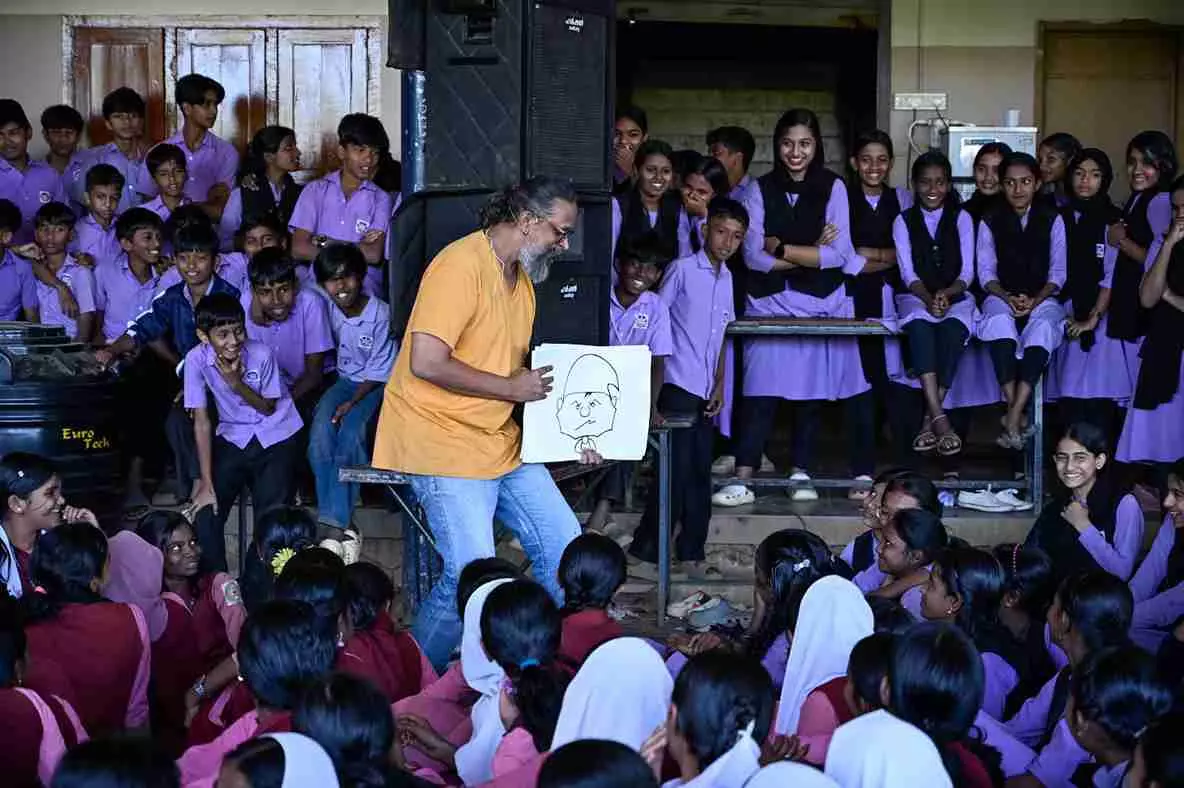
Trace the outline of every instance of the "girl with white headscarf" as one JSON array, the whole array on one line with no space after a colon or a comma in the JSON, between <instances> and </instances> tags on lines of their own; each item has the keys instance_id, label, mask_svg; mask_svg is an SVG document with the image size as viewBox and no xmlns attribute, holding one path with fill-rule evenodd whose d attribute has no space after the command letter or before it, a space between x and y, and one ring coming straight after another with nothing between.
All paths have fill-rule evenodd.
<instances>
[{"instance_id":1,"label":"girl with white headscarf","mask_svg":"<svg viewBox=\"0 0 1184 788\"><path fill-rule=\"evenodd\" d=\"M743 785L760 770L760 743L767 736L772 715L773 697L771 680L764 668L754 659L717 651L697 655L689 661L676 680L665 729L666 749L679 767L681 778L666 783L664 788L680 786L699 788L733 788ZM661 757L660 748L653 756Z\"/></svg>"},{"instance_id":2,"label":"girl with white headscarf","mask_svg":"<svg viewBox=\"0 0 1184 788\"><path fill-rule=\"evenodd\" d=\"M839 788L838 783L817 769L800 763L778 762L765 767L748 781L743 788L809 788Z\"/></svg>"},{"instance_id":3,"label":"girl with white headscarf","mask_svg":"<svg viewBox=\"0 0 1184 788\"><path fill-rule=\"evenodd\" d=\"M802 742L810 746L806 759L820 766L824 762L829 736L837 725L841 715L834 710L835 699L842 699L842 690L832 691L831 681L845 680L851 651L858 642L874 632L873 614L859 589L852 582L836 576L819 579L805 592L793 637L775 725L776 733L784 735L800 734ZM806 724L799 727L804 715Z\"/></svg>"},{"instance_id":4,"label":"girl with white headscarf","mask_svg":"<svg viewBox=\"0 0 1184 788\"><path fill-rule=\"evenodd\" d=\"M274 766L278 760L282 769L281 788L337 788L339 782L333 763L323 748L312 739L300 733L276 733L246 741L225 757L217 784L254 786L275 784ZM278 759L275 752L277 748L281 751Z\"/></svg>"},{"instance_id":5,"label":"girl with white headscarf","mask_svg":"<svg viewBox=\"0 0 1184 788\"><path fill-rule=\"evenodd\" d=\"M826 774L843 788L913 788L920 785L929 788L952 788L952 783L934 743L925 733L883 709L859 717L839 727L831 740L826 761Z\"/></svg>"}]
</instances>

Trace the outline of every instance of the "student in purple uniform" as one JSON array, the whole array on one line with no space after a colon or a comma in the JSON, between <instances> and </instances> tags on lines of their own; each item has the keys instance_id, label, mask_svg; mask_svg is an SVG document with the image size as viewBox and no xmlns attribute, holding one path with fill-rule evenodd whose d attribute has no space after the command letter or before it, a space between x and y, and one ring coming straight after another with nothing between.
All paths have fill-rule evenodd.
<instances>
[{"instance_id":1,"label":"student in purple uniform","mask_svg":"<svg viewBox=\"0 0 1184 788\"><path fill-rule=\"evenodd\" d=\"M1110 337L1130 343L1137 342L1147 332L1148 308L1140 302L1140 284L1146 271L1155 260L1150 249L1168 230L1173 214L1169 196L1170 186L1176 177L1178 166L1175 148L1170 138L1161 131L1144 131L1134 137L1126 148L1126 165L1131 192L1123 209L1123 220L1110 228L1109 243L1119 250L1113 274L1111 301L1107 333ZM1130 375L1137 376L1138 368L1132 352Z\"/></svg>"},{"instance_id":2,"label":"student in purple uniform","mask_svg":"<svg viewBox=\"0 0 1184 788\"><path fill-rule=\"evenodd\" d=\"M926 620L944 622L958 626L975 644L981 656L985 681L981 710L997 720L1003 720L1008 698L1031 670L1027 654L999 621L999 612L1004 590L1005 575L1002 567L992 554L975 548L959 547L946 550L934 562L923 592L922 615Z\"/></svg>"},{"instance_id":3,"label":"student in purple uniform","mask_svg":"<svg viewBox=\"0 0 1184 788\"><path fill-rule=\"evenodd\" d=\"M326 300L298 282L294 263L283 248L273 247L262 250L252 257L248 265L251 291L242 295L242 304L246 314L245 327L249 338L270 348L282 381L304 418L310 416L326 384L325 376L326 356L335 349Z\"/></svg>"},{"instance_id":4,"label":"student in purple uniform","mask_svg":"<svg viewBox=\"0 0 1184 788\"><path fill-rule=\"evenodd\" d=\"M1172 221L1162 239L1153 242L1148 259L1153 261L1138 287L1141 307L1148 310L1147 331L1139 353L1141 359L1134 393L1119 442L1117 457L1120 462L1172 463L1184 455L1184 393L1180 384L1184 377L1184 365L1181 360L1184 349L1184 244L1180 243L1184 236L1184 177L1180 177L1170 187Z\"/></svg>"},{"instance_id":5,"label":"student in purple uniform","mask_svg":"<svg viewBox=\"0 0 1184 788\"><path fill-rule=\"evenodd\" d=\"M94 275L90 269L79 264L68 248L75 223L74 213L63 202L51 202L42 206L34 216L35 240L39 263L43 265L53 285L37 281L37 289L41 322L46 325L62 326L68 335L77 342L90 343L95 334L96 314ZM76 317L70 317L63 309L58 289L63 285L70 291L78 311Z\"/></svg>"},{"instance_id":6,"label":"student in purple uniform","mask_svg":"<svg viewBox=\"0 0 1184 788\"><path fill-rule=\"evenodd\" d=\"M999 621L1006 629L1013 641L1023 649L1029 669L1008 699L1002 719L1009 719L1028 698L1034 696L1056 670L1046 639L1047 612L1055 590L1051 560L1043 551L1015 543L996 545L991 551L1004 570L1005 579L998 613Z\"/></svg>"},{"instance_id":7,"label":"student in purple uniform","mask_svg":"<svg viewBox=\"0 0 1184 788\"><path fill-rule=\"evenodd\" d=\"M613 189L614 195L622 194L632 189L635 167L635 153L648 138L648 120L644 110L634 106L628 106L617 111L613 134L613 148L614 164Z\"/></svg>"},{"instance_id":8,"label":"student in purple uniform","mask_svg":"<svg viewBox=\"0 0 1184 788\"><path fill-rule=\"evenodd\" d=\"M141 208L133 208L121 215L114 225L121 249L120 255L95 269L97 318L101 333L96 344L112 343L118 340L139 315L151 309L160 281L156 271L162 244L162 224L156 214ZM162 444L157 430L144 429L144 424L163 424L169 412L170 371L157 353L145 350L137 353L120 371L119 420L124 455L128 462L124 507L130 516L142 515L150 503L143 489L143 473L146 460L160 461ZM87 174L89 179L102 169L114 169L107 165L98 165Z\"/></svg>"},{"instance_id":9,"label":"student in purple uniform","mask_svg":"<svg viewBox=\"0 0 1184 788\"><path fill-rule=\"evenodd\" d=\"M98 164L86 171L84 199L86 210L75 226L75 235L72 251L76 254L87 255L96 269L113 263L122 251L115 225L121 194L124 186L123 175L114 166L107 164Z\"/></svg>"},{"instance_id":10,"label":"student in purple uniform","mask_svg":"<svg viewBox=\"0 0 1184 788\"><path fill-rule=\"evenodd\" d=\"M17 255L10 249L15 235L20 229L22 222L19 208L10 200L0 198L0 321L24 320L35 323L40 322L40 305L37 288L38 283L28 261Z\"/></svg>"},{"instance_id":11,"label":"student in purple uniform","mask_svg":"<svg viewBox=\"0 0 1184 788\"><path fill-rule=\"evenodd\" d=\"M253 252L216 253L214 264L214 273L241 293L247 293L250 289L247 266L249 258ZM198 224L214 229L214 225L201 207L194 203L188 203L179 207L169 218L165 224L165 236L174 237L183 225ZM243 236L250 235L253 240L247 245L252 245L255 251L266 246L279 246L286 248L286 231L271 217L263 217L259 220L268 222L267 229L251 229ZM176 265L168 265L161 277L159 286L162 291L182 281L181 275Z\"/></svg>"},{"instance_id":12,"label":"student in purple uniform","mask_svg":"<svg viewBox=\"0 0 1184 788\"><path fill-rule=\"evenodd\" d=\"M895 298L900 323L909 341L911 373L920 379L924 397L925 415L912 447L920 453L935 450L944 457L960 453L963 443L943 407L976 319L975 302L966 292L974 278L974 230L972 217L960 209L951 191L951 164L941 152L927 152L918 157L913 166L914 205L905 210L892 226L902 284L908 289Z\"/></svg>"},{"instance_id":13,"label":"student in purple uniform","mask_svg":"<svg viewBox=\"0 0 1184 788\"><path fill-rule=\"evenodd\" d=\"M218 242L216 234L208 222L192 224L179 228L174 239L174 260L182 280L159 293L153 300L151 309L136 316L123 335L106 347L96 351L96 359L104 365L130 352L148 346L175 370L186 356L199 342L196 332L194 307L206 295L223 292L238 300L240 294L238 290L214 274L214 262ZM191 422L183 406L175 404L170 412L164 428L174 454L175 466L181 493L191 498L197 487L200 473Z\"/></svg>"},{"instance_id":14,"label":"student in purple uniform","mask_svg":"<svg viewBox=\"0 0 1184 788\"><path fill-rule=\"evenodd\" d=\"M121 87L104 96L101 111L108 131L112 137L112 142L87 150L81 161L82 168L75 185L78 195L70 194L71 198L81 202L87 170L99 164L108 164L116 168L124 179L117 212L123 212L139 204L140 200L136 187L142 163L148 148L143 139L146 108L143 98L135 91L127 87Z\"/></svg>"},{"instance_id":15,"label":"student in purple uniform","mask_svg":"<svg viewBox=\"0 0 1184 788\"><path fill-rule=\"evenodd\" d=\"M918 620L922 617L923 594L934 559L949 546L949 536L939 516L930 511L922 509L901 509L881 529L877 565L884 578L883 584L868 595L900 600L902 606Z\"/></svg>"},{"instance_id":16,"label":"student in purple uniform","mask_svg":"<svg viewBox=\"0 0 1184 788\"><path fill-rule=\"evenodd\" d=\"M34 160L28 156L28 147L32 134L32 128L21 105L13 99L0 99L0 199L6 199L17 205L24 222L11 243L18 246L33 241L33 218L39 208L51 202L65 203L67 198L59 173L43 161Z\"/></svg>"},{"instance_id":17,"label":"student in purple uniform","mask_svg":"<svg viewBox=\"0 0 1184 788\"><path fill-rule=\"evenodd\" d=\"M1184 784L1184 716L1179 711L1173 711L1152 722L1140 734L1126 779L1126 788L1179 788Z\"/></svg>"},{"instance_id":18,"label":"student in purple uniform","mask_svg":"<svg viewBox=\"0 0 1184 788\"><path fill-rule=\"evenodd\" d=\"M943 510L938 491L931 481L912 470L899 468L884 471L873 481L872 494L863 502L863 519L867 529L846 546L840 556L856 572L852 580L866 595L882 587L886 576L878 563L883 529L899 511L906 509L923 509L940 518Z\"/></svg>"},{"instance_id":19,"label":"student in purple uniform","mask_svg":"<svg viewBox=\"0 0 1184 788\"><path fill-rule=\"evenodd\" d=\"M359 246L369 266L363 290L369 295L382 295L383 277L381 263L385 247L385 238L393 211L391 197L372 182L382 152L389 149L389 140L380 120L369 115L355 113L344 116L337 128L338 143L337 155L342 164L341 169L307 185L301 193L289 223L292 234L292 256L298 262L312 262L322 248L333 240Z\"/></svg>"},{"instance_id":20,"label":"student in purple uniform","mask_svg":"<svg viewBox=\"0 0 1184 788\"><path fill-rule=\"evenodd\" d=\"M977 329L978 338L987 344L1007 407L997 444L1020 452L1031 435L1025 428L1027 408L1034 388L1063 335L1064 310L1054 296L1064 284L1066 273L1066 247L1064 223L1058 214L1033 200L1040 185L1039 166L1031 155L1012 152L1004 160L1000 167L1007 205L985 215L977 237L978 279L987 295L982 304L982 315Z\"/></svg>"},{"instance_id":21,"label":"student in purple uniform","mask_svg":"<svg viewBox=\"0 0 1184 788\"><path fill-rule=\"evenodd\" d=\"M1039 164L1041 183L1039 199L1045 202L1047 206L1059 211L1068 206L1072 193L1072 180L1073 171L1069 166L1082 150L1081 142L1073 135L1065 132L1057 132L1045 137L1039 144L1036 157Z\"/></svg>"},{"instance_id":22,"label":"student in purple uniform","mask_svg":"<svg viewBox=\"0 0 1184 788\"><path fill-rule=\"evenodd\" d=\"M744 245L744 261L747 267L747 317L853 318L855 305L844 289L843 269L852 256L847 192L841 178L827 171L818 118L811 110L795 109L784 113L773 132L773 145L777 153L774 171L759 179L759 210L753 214ZM789 493L794 501L817 500L817 493L809 483L821 400L841 400L845 402L852 475L870 489L874 459L874 402L860 363L858 344L851 337L825 340L778 337L748 340L744 344L743 410L737 442L736 477L749 479L758 464L781 399L796 402L792 480L800 484ZM717 505L736 506L753 501L755 495L741 482L721 489L711 500ZM788 368L811 369L813 374L793 376L782 374ZM869 490L853 487L849 497L862 500Z\"/></svg>"},{"instance_id":23,"label":"student in purple uniform","mask_svg":"<svg viewBox=\"0 0 1184 788\"><path fill-rule=\"evenodd\" d=\"M79 218L83 215L84 205L74 197L80 192L74 187L83 175L84 151L79 151L79 146L84 126L84 120L77 110L67 105L53 105L43 111L40 118L43 137L49 149L45 162L58 173L62 181L62 186L69 198L69 205Z\"/></svg>"},{"instance_id":24,"label":"student in purple uniform","mask_svg":"<svg viewBox=\"0 0 1184 788\"><path fill-rule=\"evenodd\" d=\"M1099 569L1108 572L1125 581L1130 578L1142 545L1144 521L1142 511L1136 499L1115 477L1115 472L1111 467L1111 449L1102 428L1083 421L1070 426L1057 444L1053 458L1061 485L1054 497L1041 511L1026 539L1025 546L1040 548L1052 558L1055 576L1059 579L1076 572Z\"/></svg>"},{"instance_id":25,"label":"student in purple uniform","mask_svg":"<svg viewBox=\"0 0 1184 788\"><path fill-rule=\"evenodd\" d=\"M706 136L706 144L710 155L723 165L727 173L731 191L728 196L746 205L746 198L756 196L756 179L749 176L748 171L755 154L756 145L752 134L746 129L736 126L722 126L709 131Z\"/></svg>"},{"instance_id":26,"label":"student in purple uniform","mask_svg":"<svg viewBox=\"0 0 1184 788\"><path fill-rule=\"evenodd\" d=\"M689 240L692 252L697 252L702 248L704 227L706 221L708 204L717 196L727 197L731 189L727 173L723 166L717 159L697 154L698 158L691 163L682 178L681 191L683 207L690 221L690 235Z\"/></svg>"},{"instance_id":27,"label":"student in purple uniform","mask_svg":"<svg viewBox=\"0 0 1184 788\"><path fill-rule=\"evenodd\" d=\"M670 261L663 254L660 246L652 236L642 236L618 251L616 261L618 274L610 295L609 314L609 345L646 345L651 353L651 425L658 426L664 422L658 404L664 378L665 359L673 353L671 322L668 305L653 290L661 279L663 270ZM623 501L634 470L633 463L619 463L609 470L600 487L598 501L585 525L586 529L603 531L611 517L612 506Z\"/></svg>"},{"instance_id":28,"label":"student in purple uniform","mask_svg":"<svg viewBox=\"0 0 1184 788\"><path fill-rule=\"evenodd\" d=\"M971 197L964 202L962 207L974 220L976 230L984 215L990 210L1004 203L1001 164L1006 156L1012 153L1012 149L1004 142L990 142L980 147L976 153L973 165L975 190Z\"/></svg>"},{"instance_id":29,"label":"student in purple uniform","mask_svg":"<svg viewBox=\"0 0 1184 788\"><path fill-rule=\"evenodd\" d=\"M663 141L650 139L639 147L634 158L636 172L634 187L613 200L612 227L614 250L635 242L642 236L652 235L662 254L669 259L680 259L692 255L690 238L691 228L687 212L683 207L680 192L673 187L672 149Z\"/></svg>"},{"instance_id":30,"label":"student in purple uniform","mask_svg":"<svg viewBox=\"0 0 1184 788\"><path fill-rule=\"evenodd\" d=\"M1120 647L1091 655L1073 674L1065 716L1074 739L1094 760L1096 767L1090 784L1096 788L1121 788L1130 770L1137 740L1148 726L1172 708L1172 691L1158 676L1154 658L1133 647Z\"/></svg>"},{"instance_id":31,"label":"student in purple uniform","mask_svg":"<svg viewBox=\"0 0 1184 788\"><path fill-rule=\"evenodd\" d=\"M219 106L225 97L225 89L217 81L203 75L193 73L180 78L176 82L175 96L183 121L181 129L160 144L170 144L180 149L184 158L181 168L186 176L183 186L184 195L188 200L201 204L215 221L219 218L230 193L238 167L239 153L232 144L216 136L212 130L217 121ZM158 181L149 168L141 168L137 189L150 198L157 193Z\"/></svg>"},{"instance_id":32,"label":"student in purple uniform","mask_svg":"<svg viewBox=\"0 0 1184 788\"><path fill-rule=\"evenodd\" d=\"M1100 572L1087 572L1067 577L1056 593L1047 617L1053 643L1062 648L1068 659L1068 665L1047 681L1038 694L1023 704L1019 712L1000 728L988 731L987 743L1001 750L1031 748L1026 768L1009 777L1007 788L1052 788L1067 785L1078 767L1089 761L1090 755L1073 739L1065 716L1072 674L1092 654L1129 643L1127 635L1131 620L1132 603L1129 590L1121 580Z\"/></svg>"},{"instance_id":33,"label":"student in purple uniform","mask_svg":"<svg viewBox=\"0 0 1184 788\"><path fill-rule=\"evenodd\" d=\"M201 299L195 311L196 332L200 343L187 353L184 369L184 406L194 410L193 426L201 474L194 500L194 509L213 503L214 511L206 518L197 520L197 533L207 565L216 570L227 570L224 533L225 521L244 485L250 485L254 511L259 513L291 501L299 456L298 434L303 424L280 374L276 357L266 345L248 338L245 326L246 317L238 300L228 293L212 293ZM207 397L212 397L218 418L215 438Z\"/></svg>"},{"instance_id":34,"label":"student in purple uniform","mask_svg":"<svg viewBox=\"0 0 1184 788\"><path fill-rule=\"evenodd\" d=\"M150 150L145 159L144 170L153 181L155 197L143 203L141 206L156 213L162 220L167 222L174 211L181 205L187 204L191 201L184 191L188 180L186 155L180 147L167 143L161 143Z\"/></svg>"},{"instance_id":35,"label":"student in purple uniform","mask_svg":"<svg viewBox=\"0 0 1184 788\"><path fill-rule=\"evenodd\" d=\"M1133 391L1134 379L1128 373L1131 366L1126 356L1132 347L1107 335L1107 327L1113 275L1118 251L1106 242L1110 226L1120 219L1121 213L1107 195L1114 176L1110 162L1104 151L1086 147L1069 164L1070 189L1067 206L1062 210L1068 241L1068 274L1065 286L1058 295L1067 312L1066 341L1057 351L1050 366L1046 398L1059 400L1064 423L1089 421L1109 431L1117 420L1117 403L1128 399Z\"/></svg>"},{"instance_id":36,"label":"student in purple uniform","mask_svg":"<svg viewBox=\"0 0 1184 788\"><path fill-rule=\"evenodd\" d=\"M231 192L219 223L223 251L231 251L240 226L246 222L256 220L266 214L272 214L285 228L291 218L301 191L301 186L294 181L291 174L301 169L300 151L297 147L294 130L283 126L266 126L255 133L240 167L235 188Z\"/></svg>"},{"instance_id":37,"label":"student in purple uniform","mask_svg":"<svg viewBox=\"0 0 1184 788\"><path fill-rule=\"evenodd\" d=\"M396 351L396 344L390 333L390 310L384 301L361 292L367 269L365 258L355 246L344 244L332 244L321 251L315 264L317 282L328 296L330 321L336 345L337 380L325 392L317 404L310 428L308 456L316 479L319 522L340 529L351 528L352 513L360 498L360 485L338 482L338 468L348 465L366 465L368 460L368 433L382 400L382 388L389 377Z\"/></svg>"},{"instance_id":38,"label":"student in purple uniform","mask_svg":"<svg viewBox=\"0 0 1184 788\"><path fill-rule=\"evenodd\" d=\"M1178 530L1184 526L1184 460L1178 460L1166 475L1166 491L1163 501L1164 517L1151 547L1129 583L1136 606L1130 635L1135 643L1151 653L1157 652L1184 611L1184 539L1179 538Z\"/></svg>"},{"instance_id":39,"label":"student in purple uniform","mask_svg":"<svg viewBox=\"0 0 1184 788\"><path fill-rule=\"evenodd\" d=\"M704 249L694 256L675 261L667 267L659 296L670 312L672 352L664 367L664 380L657 407L663 416L691 416L695 425L672 433L672 490L677 491L672 501L671 522L682 521L682 528L674 546L677 561L702 563L711 511L711 468L714 431L710 420L720 413L725 401L724 381L725 363L724 330L733 318L732 301L732 277L724 263L741 247L748 224L748 215L742 205L728 198L716 198L710 206ZM657 499L651 495L629 551L634 558L653 564L657 559Z\"/></svg>"}]
</instances>

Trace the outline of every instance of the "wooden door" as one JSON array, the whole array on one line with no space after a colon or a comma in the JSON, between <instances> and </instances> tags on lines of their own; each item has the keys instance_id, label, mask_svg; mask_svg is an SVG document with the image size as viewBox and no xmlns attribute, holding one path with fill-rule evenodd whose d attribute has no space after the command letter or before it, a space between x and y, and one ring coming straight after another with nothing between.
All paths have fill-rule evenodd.
<instances>
[{"instance_id":1,"label":"wooden door","mask_svg":"<svg viewBox=\"0 0 1184 788\"><path fill-rule=\"evenodd\" d=\"M226 95L219 112L215 133L233 144L241 151L245 150L253 134L267 124L266 109L266 84L265 31L260 29L201 28L176 30L177 54L177 78L195 72L213 78L223 85ZM177 117L177 128L181 119Z\"/></svg>"},{"instance_id":2,"label":"wooden door","mask_svg":"<svg viewBox=\"0 0 1184 788\"><path fill-rule=\"evenodd\" d=\"M335 129L343 115L353 112L366 112L369 105L367 93L369 82L367 48L368 31L364 29L284 29L278 31L278 62L277 103L279 124L293 128L302 154L303 171L299 176L305 179L318 176L337 168Z\"/></svg>"},{"instance_id":3,"label":"wooden door","mask_svg":"<svg viewBox=\"0 0 1184 788\"><path fill-rule=\"evenodd\" d=\"M1177 117L1179 50L1179 35L1174 31L1085 30L1045 31L1042 135L1060 131L1072 132L1087 146L1099 147L1108 154L1115 170L1115 181L1110 194L1118 202L1130 193L1125 164L1125 146L1135 134L1148 129L1162 130L1174 138L1178 138Z\"/></svg>"},{"instance_id":4,"label":"wooden door","mask_svg":"<svg viewBox=\"0 0 1184 788\"><path fill-rule=\"evenodd\" d=\"M145 134L150 143L166 137L164 45L164 31L160 28L118 28L76 27L73 39L73 104L86 119L89 144L93 146L107 143L112 139L104 123L101 110L104 97L114 89L124 86L134 89L145 99L147 106Z\"/></svg>"}]
</instances>

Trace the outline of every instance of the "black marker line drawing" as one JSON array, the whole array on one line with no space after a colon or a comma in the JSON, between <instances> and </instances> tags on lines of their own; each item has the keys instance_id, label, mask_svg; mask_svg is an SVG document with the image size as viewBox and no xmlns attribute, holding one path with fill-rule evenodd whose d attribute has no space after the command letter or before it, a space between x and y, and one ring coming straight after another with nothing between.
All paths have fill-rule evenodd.
<instances>
[{"instance_id":1,"label":"black marker line drawing","mask_svg":"<svg viewBox=\"0 0 1184 788\"><path fill-rule=\"evenodd\" d=\"M611 363L601 356L594 354L585 354L578 357L568 369L562 395L558 400L556 408L556 418L560 433L575 440L574 448L577 453L586 450L597 451L596 439L612 430L615 423L620 393L618 373Z\"/></svg>"}]
</instances>

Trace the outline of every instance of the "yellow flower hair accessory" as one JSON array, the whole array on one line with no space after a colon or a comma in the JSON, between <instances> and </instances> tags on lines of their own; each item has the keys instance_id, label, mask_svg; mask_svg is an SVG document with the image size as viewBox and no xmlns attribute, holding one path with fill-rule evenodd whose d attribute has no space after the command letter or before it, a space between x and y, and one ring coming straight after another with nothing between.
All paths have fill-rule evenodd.
<instances>
[{"instance_id":1,"label":"yellow flower hair accessory","mask_svg":"<svg viewBox=\"0 0 1184 788\"><path fill-rule=\"evenodd\" d=\"M281 548L271 560L271 566L274 576L278 577L282 572L289 560L296 554L295 550L288 548Z\"/></svg>"}]
</instances>

